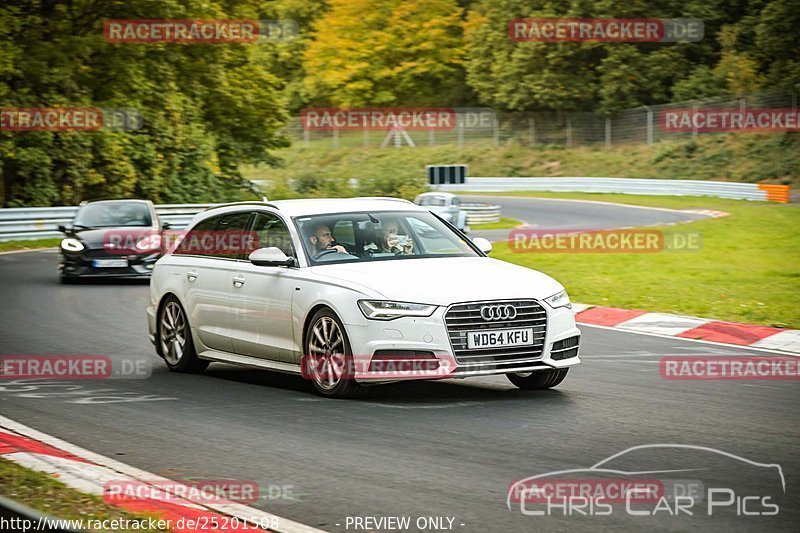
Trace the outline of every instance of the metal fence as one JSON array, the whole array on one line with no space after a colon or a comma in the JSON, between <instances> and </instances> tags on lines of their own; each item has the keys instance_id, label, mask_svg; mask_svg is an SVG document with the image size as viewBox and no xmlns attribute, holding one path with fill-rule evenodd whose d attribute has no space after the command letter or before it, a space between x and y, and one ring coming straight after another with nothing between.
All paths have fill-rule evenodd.
<instances>
[{"instance_id":1,"label":"metal fence","mask_svg":"<svg viewBox=\"0 0 800 533\"><path fill-rule=\"evenodd\" d=\"M661 124L661 116L664 111L682 109L722 109L785 108L798 109L798 93L770 93L762 92L721 98L687 101L629 109L606 115L594 112L557 112L495 113L493 120L475 125L465 125L465 121L459 119L455 128L448 130L433 129L424 131L408 131L403 134L365 129L361 131L317 130L304 129L299 117L290 120L284 131L293 142L307 146L320 144L334 148L345 147L407 147L406 133L415 146L455 145L460 148L471 144L496 145L514 143L526 146L557 145L568 147L594 145L609 147L622 144L639 143L651 144L666 139L691 137L700 134L696 131L679 132L666 130Z\"/></svg>"}]
</instances>

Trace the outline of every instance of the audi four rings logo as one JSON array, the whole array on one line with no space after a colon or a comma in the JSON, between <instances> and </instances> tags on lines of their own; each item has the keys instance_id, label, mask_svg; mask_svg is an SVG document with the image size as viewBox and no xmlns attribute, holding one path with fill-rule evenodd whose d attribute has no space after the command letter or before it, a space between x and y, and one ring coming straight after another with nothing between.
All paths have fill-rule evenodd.
<instances>
[{"instance_id":1,"label":"audi four rings logo","mask_svg":"<svg viewBox=\"0 0 800 533\"><path fill-rule=\"evenodd\" d=\"M517 311L515 307L511 305L491 305L489 306L483 306L480 311L482 318L486 321L513 320L517 315Z\"/></svg>"}]
</instances>

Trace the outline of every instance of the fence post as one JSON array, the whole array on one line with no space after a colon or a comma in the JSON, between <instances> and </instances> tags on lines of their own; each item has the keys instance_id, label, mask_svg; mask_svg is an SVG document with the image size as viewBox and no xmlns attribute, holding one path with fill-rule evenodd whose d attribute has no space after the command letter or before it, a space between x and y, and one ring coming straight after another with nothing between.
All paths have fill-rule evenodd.
<instances>
[{"instance_id":1,"label":"fence post","mask_svg":"<svg viewBox=\"0 0 800 533\"><path fill-rule=\"evenodd\" d=\"M535 120L534 117L529 117L529 142L530 146L535 146L536 142Z\"/></svg>"},{"instance_id":2,"label":"fence post","mask_svg":"<svg viewBox=\"0 0 800 533\"><path fill-rule=\"evenodd\" d=\"M333 142L333 147L335 148L339 148L339 132L338 128L334 128L333 131L333 138L332 136Z\"/></svg>"},{"instance_id":3,"label":"fence post","mask_svg":"<svg viewBox=\"0 0 800 533\"><path fill-rule=\"evenodd\" d=\"M692 109L692 137L696 137L698 132L695 126L696 122L695 118L698 108L697 104L693 104Z\"/></svg>"},{"instance_id":4,"label":"fence post","mask_svg":"<svg viewBox=\"0 0 800 533\"><path fill-rule=\"evenodd\" d=\"M571 119L567 114L566 121L566 139L567 147L572 147L572 126Z\"/></svg>"},{"instance_id":5,"label":"fence post","mask_svg":"<svg viewBox=\"0 0 800 533\"><path fill-rule=\"evenodd\" d=\"M429 145L434 147L436 143L435 138L435 130L432 126L429 129Z\"/></svg>"},{"instance_id":6,"label":"fence post","mask_svg":"<svg viewBox=\"0 0 800 533\"><path fill-rule=\"evenodd\" d=\"M608 115L605 119L605 147L610 149L611 145L611 119Z\"/></svg>"},{"instance_id":7,"label":"fence post","mask_svg":"<svg viewBox=\"0 0 800 533\"><path fill-rule=\"evenodd\" d=\"M458 136L457 141L457 146L460 150L463 146L464 138L464 126L463 121L458 121L457 128L457 132Z\"/></svg>"},{"instance_id":8,"label":"fence post","mask_svg":"<svg viewBox=\"0 0 800 533\"><path fill-rule=\"evenodd\" d=\"M652 146L653 142L653 112L648 106L644 106L647 108L647 144Z\"/></svg>"},{"instance_id":9,"label":"fence post","mask_svg":"<svg viewBox=\"0 0 800 533\"><path fill-rule=\"evenodd\" d=\"M493 123L493 138L494 146L499 146L499 121L495 116Z\"/></svg>"},{"instance_id":10,"label":"fence post","mask_svg":"<svg viewBox=\"0 0 800 533\"><path fill-rule=\"evenodd\" d=\"M370 135L369 128L365 126L363 136L363 143L364 147L369 147L370 141Z\"/></svg>"},{"instance_id":11,"label":"fence post","mask_svg":"<svg viewBox=\"0 0 800 533\"><path fill-rule=\"evenodd\" d=\"M310 143L310 131L308 128L304 128L303 135L304 147L308 147Z\"/></svg>"}]
</instances>

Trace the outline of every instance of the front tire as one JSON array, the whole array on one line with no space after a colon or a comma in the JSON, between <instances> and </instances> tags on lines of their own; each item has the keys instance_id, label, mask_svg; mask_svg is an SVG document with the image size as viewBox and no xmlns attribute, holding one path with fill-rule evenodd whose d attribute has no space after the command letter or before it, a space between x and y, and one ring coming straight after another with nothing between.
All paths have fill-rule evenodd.
<instances>
[{"instance_id":1,"label":"front tire","mask_svg":"<svg viewBox=\"0 0 800 533\"><path fill-rule=\"evenodd\" d=\"M366 390L354 380L347 377L352 375L353 361L350 345L343 325L337 316L329 309L321 309L311 318L304 343L305 355L310 360L308 376L316 392L323 396L331 398L355 398L361 396Z\"/></svg>"},{"instance_id":2,"label":"front tire","mask_svg":"<svg viewBox=\"0 0 800 533\"><path fill-rule=\"evenodd\" d=\"M173 296L168 296L161 307L157 317L157 335L156 344L158 353L164 360L170 370L175 372L188 373L202 372L208 366L209 362L198 358L194 348L188 319L184 310L179 301Z\"/></svg>"},{"instance_id":3,"label":"front tire","mask_svg":"<svg viewBox=\"0 0 800 533\"><path fill-rule=\"evenodd\" d=\"M514 373L506 374L507 378L517 387L524 390L540 390L554 387L561 383L567 375L569 368L565 369L556 369L524 373Z\"/></svg>"}]
</instances>

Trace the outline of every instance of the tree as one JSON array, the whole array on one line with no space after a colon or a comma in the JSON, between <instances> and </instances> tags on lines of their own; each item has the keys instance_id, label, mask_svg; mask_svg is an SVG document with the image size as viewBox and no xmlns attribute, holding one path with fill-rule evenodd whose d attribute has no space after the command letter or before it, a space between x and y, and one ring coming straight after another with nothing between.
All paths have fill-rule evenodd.
<instances>
[{"instance_id":1,"label":"tree","mask_svg":"<svg viewBox=\"0 0 800 533\"><path fill-rule=\"evenodd\" d=\"M312 103L352 107L373 105L396 106L453 105L461 101L466 92L462 67L461 10L453 0L332 0L329 11L314 23L312 37L304 56L304 68L307 76L305 86Z\"/></svg>"},{"instance_id":2,"label":"tree","mask_svg":"<svg viewBox=\"0 0 800 533\"><path fill-rule=\"evenodd\" d=\"M248 184L239 173L241 163L275 162L270 150L288 144L278 133L286 118L279 80L259 63L259 44L110 44L103 39L104 19L257 19L260 1L237 2L193 0L143 0L138 2L77 0L16 0L0 5L0 94L4 94L4 107L88 107L133 108L141 111L143 126L139 131L57 132L0 131L0 166L8 205L73 204L81 200L102 197L140 196L163 202L221 201L245 196Z\"/></svg>"}]
</instances>

